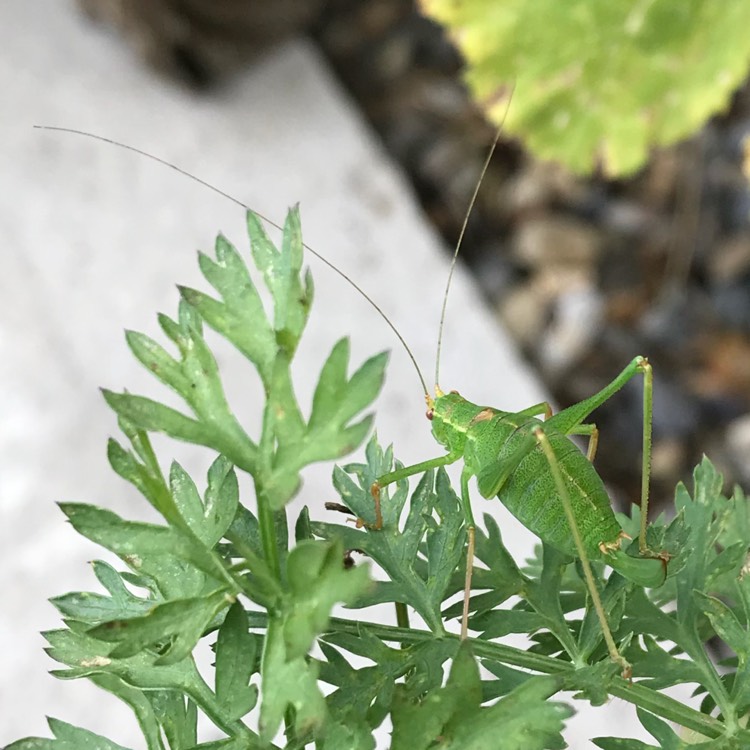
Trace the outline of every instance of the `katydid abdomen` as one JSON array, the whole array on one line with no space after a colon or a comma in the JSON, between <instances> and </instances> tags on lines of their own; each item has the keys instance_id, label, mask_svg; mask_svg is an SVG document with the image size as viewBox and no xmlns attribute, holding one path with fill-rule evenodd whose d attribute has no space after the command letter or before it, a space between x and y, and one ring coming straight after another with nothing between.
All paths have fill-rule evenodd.
<instances>
[{"instance_id":1,"label":"katydid abdomen","mask_svg":"<svg viewBox=\"0 0 750 750\"><path fill-rule=\"evenodd\" d=\"M578 554L562 507L547 458L534 437L533 429L545 426L539 419L472 404L454 392L435 398L432 423L434 436L450 450L462 447L465 467L477 478L484 477L488 467L499 466L503 476L498 479L499 492L485 491L480 480L480 493L486 497L497 496L516 518L543 541L572 556ZM594 558L600 556L600 544L614 544L623 531L614 516L609 499L601 479L587 459L570 439L553 429L546 428L545 432L558 460L586 551Z\"/></svg>"}]
</instances>

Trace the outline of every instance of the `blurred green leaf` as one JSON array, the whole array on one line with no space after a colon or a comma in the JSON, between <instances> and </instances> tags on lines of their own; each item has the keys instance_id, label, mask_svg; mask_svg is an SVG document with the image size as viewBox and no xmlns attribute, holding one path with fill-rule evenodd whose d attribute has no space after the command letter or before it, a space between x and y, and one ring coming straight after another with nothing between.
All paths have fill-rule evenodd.
<instances>
[{"instance_id":1,"label":"blurred green leaf","mask_svg":"<svg viewBox=\"0 0 750 750\"><path fill-rule=\"evenodd\" d=\"M275 736L288 708L292 708L295 716L295 735L300 736L318 732L326 721L328 714L324 697L318 685L318 674L316 666L306 660L304 656L293 656L288 652L284 631L284 617L270 619L266 633L262 665L262 698L259 725L261 740L268 742Z\"/></svg>"},{"instance_id":2,"label":"blurred green leaf","mask_svg":"<svg viewBox=\"0 0 750 750\"><path fill-rule=\"evenodd\" d=\"M670 144L693 133L710 116L726 107L731 94L747 75L750 58L750 4L715 2L711 0L647 0L643 2L620 3L607 0L535 0L505 0L501 3L484 0L423 0L422 8L448 29L467 61L466 80L474 96L497 124L502 122L511 88L514 96L503 127L509 134L521 137L538 157L562 162L575 172L585 173L599 167L612 177L633 172L643 164L651 147Z\"/></svg>"},{"instance_id":3,"label":"blurred green leaf","mask_svg":"<svg viewBox=\"0 0 750 750\"><path fill-rule=\"evenodd\" d=\"M152 708L160 723L168 740L170 750L191 750L197 744L197 706L193 701L174 690L156 690L145 693L150 701Z\"/></svg>"},{"instance_id":4,"label":"blurred green leaf","mask_svg":"<svg viewBox=\"0 0 750 750\"><path fill-rule=\"evenodd\" d=\"M283 626L286 651L290 659L304 655L309 651L315 637L325 629L333 606L337 602L349 604L356 600L370 585L369 569L365 566L346 569L344 565L342 545L314 541L306 541L297 545L290 553L287 565L287 572L290 601L285 605L286 613Z\"/></svg>"}]
</instances>

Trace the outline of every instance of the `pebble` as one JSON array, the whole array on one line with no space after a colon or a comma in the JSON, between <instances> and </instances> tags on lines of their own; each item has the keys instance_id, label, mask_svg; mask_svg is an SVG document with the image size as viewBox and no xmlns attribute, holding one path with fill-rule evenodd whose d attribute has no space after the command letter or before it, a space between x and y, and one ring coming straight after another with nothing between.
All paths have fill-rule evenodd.
<instances>
[{"instance_id":1,"label":"pebble","mask_svg":"<svg viewBox=\"0 0 750 750\"><path fill-rule=\"evenodd\" d=\"M538 268L544 266L591 266L598 260L602 245L600 234L579 220L551 214L530 218L518 228L513 245L513 255L518 262L527 267Z\"/></svg>"},{"instance_id":2,"label":"pebble","mask_svg":"<svg viewBox=\"0 0 750 750\"><path fill-rule=\"evenodd\" d=\"M733 468L739 479L746 486L750 486L750 413L734 420L726 428L726 443L729 456L733 463Z\"/></svg>"}]
</instances>

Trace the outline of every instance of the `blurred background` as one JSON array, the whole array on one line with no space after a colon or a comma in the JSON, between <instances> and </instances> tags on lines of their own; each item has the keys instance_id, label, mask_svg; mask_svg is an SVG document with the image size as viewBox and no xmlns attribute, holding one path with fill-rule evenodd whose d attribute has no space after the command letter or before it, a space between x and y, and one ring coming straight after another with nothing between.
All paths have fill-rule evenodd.
<instances>
[{"instance_id":1,"label":"blurred background","mask_svg":"<svg viewBox=\"0 0 750 750\"><path fill-rule=\"evenodd\" d=\"M609 381L637 352L649 357L656 368L653 473L655 498L670 498L676 482L687 478L702 454L707 452L724 473L728 485L750 483L750 192L742 167L743 141L750 131L750 90L744 82L723 111L691 137L667 148L653 148L647 163L627 180L576 176L558 164L534 159L518 140L501 140L471 216L461 256L475 276L490 305L560 406L583 399ZM210 92L278 40L303 30L314 40L413 185L426 214L451 247L456 242L465 212L494 132L462 83L462 58L442 27L425 17L410 0L231 1L81 0L80 7L106 31L118 30L144 63L196 91ZM637 497L640 479L636 466L641 437L639 385L600 408L595 419L602 433L596 465L623 504Z\"/></svg>"}]
</instances>

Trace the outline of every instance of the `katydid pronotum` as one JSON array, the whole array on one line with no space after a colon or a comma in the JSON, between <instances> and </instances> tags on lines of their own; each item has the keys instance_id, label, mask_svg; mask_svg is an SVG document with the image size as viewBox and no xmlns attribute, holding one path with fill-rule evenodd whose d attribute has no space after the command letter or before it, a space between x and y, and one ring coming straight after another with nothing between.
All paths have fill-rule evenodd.
<instances>
[{"instance_id":1,"label":"katydid pronotum","mask_svg":"<svg viewBox=\"0 0 750 750\"><path fill-rule=\"evenodd\" d=\"M461 637L467 637L475 532L475 526L469 496L469 480L475 476L480 494L486 498L497 496L519 520L546 543L581 561L587 588L598 617L611 659L621 666L623 675L628 677L630 668L615 644L590 566L590 558L601 559L632 582L649 587L658 586L664 581L667 555L651 553L645 545L651 444L652 372L646 358L637 357L608 385L593 396L554 415L548 402L542 402L514 414L470 403L454 391L445 394L437 384L443 323L452 273L461 244L458 240L445 293L436 361L435 395L431 397L415 358L399 331L376 303L355 282L309 246L304 247L352 285L379 313L400 341L416 369L425 394L433 435L448 453L384 474L373 485L374 521L358 520L358 524L377 534L382 525L380 490L398 480L462 460L461 498L468 540ZM639 373L644 377L643 413L644 417L640 545L641 557L630 557L620 549L624 533L616 520L604 484L592 465L598 438L596 426L585 422L591 413ZM150 158L196 181L250 211L241 201L174 165L137 148L96 135L63 128L44 128L92 137ZM586 457L570 439L571 435L588 436L589 443ZM481 183L481 175L464 221L464 229ZM494 149L494 143L482 172L483 176ZM278 225L262 216L270 225Z\"/></svg>"}]
</instances>

